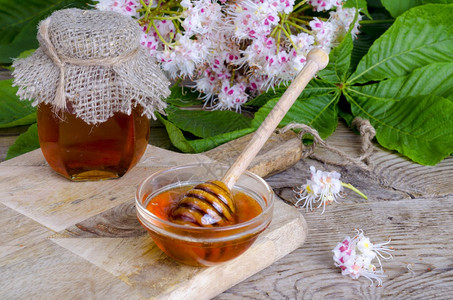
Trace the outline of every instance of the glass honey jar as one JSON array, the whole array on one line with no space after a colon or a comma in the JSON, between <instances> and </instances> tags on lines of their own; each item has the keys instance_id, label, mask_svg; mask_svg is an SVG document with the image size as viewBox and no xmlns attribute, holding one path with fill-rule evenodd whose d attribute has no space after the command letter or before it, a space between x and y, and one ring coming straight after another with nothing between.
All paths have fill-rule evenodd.
<instances>
[{"instance_id":1,"label":"glass honey jar","mask_svg":"<svg viewBox=\"0 0 453 300\"><path fill-rule=\"evenodd\" d=\"M163 99L170 94L169 82L147 50L141 46L140 40L142 32L140 26L133 19L111 11L66 9L57 11L40 23L37 36L40 46L31 56L14 61L14 85L18 86L17 94L22 100L31 99L37 108L38 135L43 154L49 165L58 173L72 180L100 180L121 177L139 161L147 147L150 130L149 120L154 116L155 111L163 112L165 105Z\"/></svg>"},{"instance_id":2,"label":"glass honey jar","mask_svg":"<svg viewBox=\"0 0 453 300\"><path fill-rule=\"evenodd\" d=\"M136 164L145 152L148 142L150 130L150 121L143 113L143 109L139 106L133 108L130 115L120 112L116 113L106 121L97 125L89 125L69 110L59 115L53 112L52 105L40 103L37 110L37 120L39 140L42 152L50 167L60 174L75 181L108 179L121 177Z\"/></svg>"}]
</instances>

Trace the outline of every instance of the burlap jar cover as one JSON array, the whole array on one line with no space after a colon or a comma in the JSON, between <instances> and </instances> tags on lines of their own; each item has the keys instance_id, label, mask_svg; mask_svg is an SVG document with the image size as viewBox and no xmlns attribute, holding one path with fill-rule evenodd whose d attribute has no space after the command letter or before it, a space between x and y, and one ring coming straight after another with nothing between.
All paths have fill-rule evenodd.
<instances>
[{"instance_id":1,"label":"burlap jar cover","mask_svg":"<svg viewBox=\"0 0 453 300\"><path fill-rule=\"evenodd\" d=\"M34 99L33 106L42 103L52 104L56 113L66 109L69 104L75 114L89 124L96 124L104 122L116 112L130 114L133 106L140 105L148 118L154 117L154 111L162 112L166 104L161 100L170 94L168 87L169 82L147 50L140 45L141 30L135 20L115 12L72 9L67 9L54 12L51 16L40 23L38 35L40 47L28 58L16 60L13 64L14 85L19 87L17 94L21 99Z\"/></svg>"}]
</instances>

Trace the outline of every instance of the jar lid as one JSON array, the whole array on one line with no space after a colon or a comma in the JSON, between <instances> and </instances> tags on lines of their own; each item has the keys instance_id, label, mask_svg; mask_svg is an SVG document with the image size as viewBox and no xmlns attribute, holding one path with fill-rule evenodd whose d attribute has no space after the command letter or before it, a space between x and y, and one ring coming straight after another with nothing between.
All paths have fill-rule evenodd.
<instances>
[{"instance_id":1,"label":"jar lid","mask_svg":"<svg viewBox=\"0 0 453 300\"><path fill-rule=\"evenodd\" d=\"M166 104L161 100L170 94L168 80L147 50L140 45L141 29L136 21L117 12L92 10L67 9L54 12L51 16L40 23L38 34L39 48L28 58L16 60L13 64L14 85L19 87L17 94L21 99L34 99L33 105L44 103L52 104L56 113L71 106L75 114L89 124L97 124L105 121L116 112L130 114L133 106L140 105L144 108L144 112L149 118L154 117L154 110L162 112Z\"/></svg>"}]
</instances>

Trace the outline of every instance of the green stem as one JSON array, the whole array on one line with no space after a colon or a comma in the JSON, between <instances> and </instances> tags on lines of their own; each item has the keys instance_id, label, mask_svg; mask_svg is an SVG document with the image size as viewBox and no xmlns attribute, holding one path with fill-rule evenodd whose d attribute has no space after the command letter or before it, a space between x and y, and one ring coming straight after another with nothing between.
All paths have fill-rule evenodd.
<instances>
[{"instance_id":1,"label":"green stem","mask_svg":"<svg viewBox=\"0 0 453 300\"><path fill-rule=\"evenodd\" d=\"M308 24L310 23L306 20L311 20L314 18L311 16L301 16L297 17L291 16L288 18L290 19L297 22L305 24L309 25ZM323 21L325 22L329 20L326 18L318 17L318 19Z\"/></svg>"},{"instance_id":2,"label":"green stem","mask_svg":"<svg viewBox=\"0 0 453 300\"><path fill-rule=\"evenodd\" d=\"M181 34L181 31L179 27L179 24L177 24L176 20L172 20L174 27L175 25L176 33L179 34L177 33Z\"/></svg>"},{"instance_id":3,"label":"green stem","mask_svg":"<svg viewBox=\"0 0 453 300\"><path fill-rule=\"evenodd\" d=\"M291 38L290 34L286 31L286 29L282 26L281 28L285 35L288 39L295 49L297 49L297 47Z\"/></svg>"},{"instance_id":4,"label":"green stem","mask_svg":"<svg viewBox=\"0 0 453 300\"><path fill-rule=\"evenodd\" d=\"M161 10L158 12L168 14L178 15L181 15L182 13L183 12L168 10Z\"/></svg>"},{"instance_id":5,"label":"green stem","mask_svg":"<svg viewBox=\"0 0 453 300\"><path fill-rule=\"evenodd\" d=\"M305 1L302 1L293 7L293 11L295 11L300 7L305 4L308 0L303 0Z\"/></svg>"},{"instance_id":6,"label":"green stem","mask_svg":"<svg viewBox=\"0 0 453 300\"><path fill-rule=\"evenodd\" d=\"M151 23L154 29L162 43L169 47L172 47L163 37L157 27L154 21L155 20L151 20Z\"/></svg>"},{"instance_id":7,"label":"green stem","mask_svg":"<svg viewBox=\"0 0 453 300\"><path fill-rule=\"evenodd\" d=\"M309 30L299 25L288 20L286 22L292 26L305 32L309 34L311 34L313 33Z\"/></svg>"},{"instance_id":8,"label":"green stem","mask_svg":"<svg viewBox=\"0 0 453 300\"><path fill-rule=\"evenodd\" d=\"M182 78L181 77L179 78L178 79L173 85L172 88L174 88L178 86L180 86L178 85L182 82Z\"/></svg>"},{"instance_id":9,"label":"green stem","mask_svg":"<svg viewBox=\"0 0 453 300\"><path fill-rule=\"evenodd\" d=\"M152 1L149 2L149 6L147 5L146 4L143 0L140 0L140 2L145 10L146 10L145 16L143 17L144 21L144 22L148 21L148 16L151 12L151 8L150 7L152 3Z\"/></svg>"},{"instance_id":10,"label":"green stem","mask_svg":"<svg viewBox=\"0 0 453 300\"><path fill-rule=\"evenodd\" d=\"M396 20L392 19L388 19L386 20L365 20L359 21L359 24L373 24L388 23L392 23Z\"/></svg>"},{"instance_id":11,"label":"green stem","mask_svg":"<svg viewBox=\"0 0 453 300\"><path fill-rule=\"evenodd\" d=\"M235 67L232 71L232 74L230 80L230 88L233 86L235 75L236 70Z\"/></svg>"},{"instance_id":12,"label":"green stem","mask_svg":"<svg viewBox=\"0 0 453 300\"><path fill-rule=\"evenodd\" d=\"M272 31L270 35L272 37L274 37L279 27L280 26L276 26Z\"/></svg>"},{"instance_id":13,"label":"green stem","mask_svg":"<svg viewBox=\"0 0 453 300\"><path fill-rule=\"evenodd\" d=\"M361 196L365 199L366 199L367 201L368 197L356 188L350 184L342 182L341 183L342 186L347 188L355 192Z\"/></svg>"},{"instance_id":14,"label":"green stem","mask_svg":"<svg viewBox=\"0 0 453 300\"><path fill-rule=\"evenodd\" d=\"M175 20L180 19L180 16L166 16L162 17L154 16L152 17L150 17L150 19L159 20Z\"/></svg>"}]
</instances>

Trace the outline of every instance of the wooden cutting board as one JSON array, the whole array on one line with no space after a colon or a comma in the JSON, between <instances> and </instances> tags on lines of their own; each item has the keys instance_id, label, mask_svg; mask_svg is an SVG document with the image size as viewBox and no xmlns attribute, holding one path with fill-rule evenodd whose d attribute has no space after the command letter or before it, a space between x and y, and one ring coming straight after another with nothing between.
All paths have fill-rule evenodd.
<instances>
[{"instance_id":1,"label":"wooden cutting board","mask_svg":"<svg viewBox=\"0 0 453 300\"><path fill-rule=\"evenodd\" d=\"M272 223L248 251L236 259L218 266L207 268L199 268L182 265L169 258L159 250L139 224L135 215L134 192L140 182L155 171L166 167L193 162L205 162L214 159L229 163L241 149L248 136L203 154L181 154L150 146L139 164L121 179L97 182L72 182L58 175L48 167L39 149L0 164L0 224L2 229L0 235L0 299L21 298L70 299L103 298L140 299L146 298L165 299L209 299L266 267L297 248L305 241L307 230L305 221L300 213L294 208L277 199ZM274 135L251 166L261 177L285 169L300 159L300 142L292 135Z\"/></svg>"}]
</instances>

